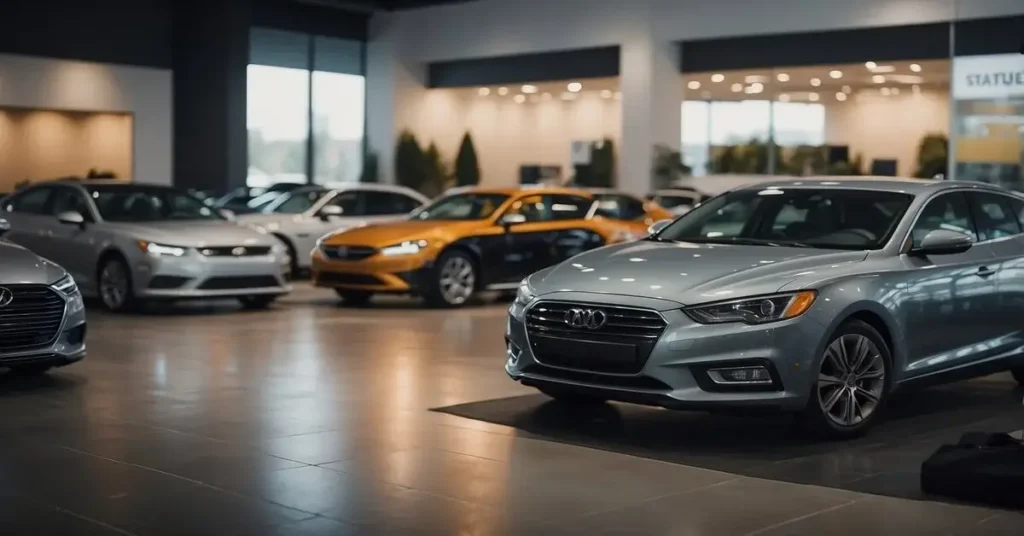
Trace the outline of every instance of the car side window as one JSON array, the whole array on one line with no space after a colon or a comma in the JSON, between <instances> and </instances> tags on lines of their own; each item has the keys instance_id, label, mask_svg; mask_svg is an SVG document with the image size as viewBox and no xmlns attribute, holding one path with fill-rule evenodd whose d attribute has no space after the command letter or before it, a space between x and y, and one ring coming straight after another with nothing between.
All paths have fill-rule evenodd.
<instances>
[{"instance_id":1,"label":"car side window","mask_svg":"<svg viewBox=\"0 0 1024 536\"><path fill-rule=\"evenodd\" d=\"M365 192L355 191L341 191L326 204L341 207L343 216L357 216L364 215L366 197Z\"/></svg>"},{"instance_id":2,"label":"car side window","mask_svg":"<svg viewBox=\"0 0 1024 536\"><path fill-rule=\"evenodd\" d=\"M544 196L538 195L530 195L514 201L504 215L521 215L524 223L548 221L552 220L551 215L550 205L545 202Z\"/></svg>"},{"instance_id":3,"label":"car side window","mask_svg":"<svg viewBox=\"0 0 1024 536\"><path fill-rule=\"evenodd\" d=\"M547 203L551 209L551 219L558 221L584 219L592 203L592 200L584 197L569 195L547 195Z\"/></svg>"},{"instance_id":4,"label":"car side window","mask_svg":"<svg viewBox=\"0 0 1024 536\"><path fill-rule=\"evenodd\" d=\"M84 217L87 221L91 219L91 215L85 198L83 193L74 188L66 187L55 188L50 200L48 214L55 216L65 212L76 212Z\"/></svg>"},{"instance_id":5,"label":"car side window","mask_svg":"<svg viewBox=\"0 0 1024 536\"><path fill-rule=\"evenodd\" d=\"M966 196L961 192L950 192L939 196L929 201L920 214L911 232L914 247L919 246L926 235L932 231L942 229L960 232L971 236L974 241L978 239Z\"/></svg>"},{"instance_id":6,"label":"car side window","mask_svg":"<svg viewBox=\"0 0 1024 536\"><path fill-rule=\"evenodd\" d=\"M1019 224L1024 230L1024 200L1016 197L1006 197L1005 199L1009 206L1011 213L1015 215Z\"/></svg>"},{"instance_id":7,"label":"car side window","mask_svg":"<svg viewBox=\"0 0 1024 536\"><path fill-rule=\"evenodd\" d=\"M406 214L417 208L420 204L416 199L401 193L377 191L365 191L366 199L366 210L365 215L369 216L386 215L395 215Z\"/></svg>"},{"instance_id":8,"label":"car side window","mask_svg":"<svg viewBox=\"0 0 1024 536\"><path fill-rule=\"evenodd\" d=\"M612 194L604 194L597 197L598 206L596 214L607 218L628 221L644 219L646 213L643 203L640 200L627 196Z\"/></svg>"},{"instance_id":9,"label":"car side window","mask_svg":"<svg viewBox=\"0 0 1024 536\"><path fill-rule=\"evenodd\" d=\"M620 196L621 209L622 219L629 221L640 220L644 219L646 216L646 210L643 202L638 199L627 196Z\"/></svg>"},{"instance_id":10,"label":"car side window","mask_svg":"<svg viewBox=\"0 0 1024 536\"><path fill-rule=\"evenodd\" d=\"M46 214L46 207L53 189L52 187L37 187L10 196L4 200L3 207L5 211L19 213L42 215Z\"/></svg>"},{"instance_id":11,"label":"car side window","mask_svg":"<svg viewBox=\"0 0 1024 536\"><path fill-rule=\"evenodd\" d=\"M972 192L967 195L971 203L972 215L976 223L980 241L984 241L1016 235L1021 233L1021 226L1009 203L1010 198L999 194L976 192Z\"/></svg>"}]
</instances>

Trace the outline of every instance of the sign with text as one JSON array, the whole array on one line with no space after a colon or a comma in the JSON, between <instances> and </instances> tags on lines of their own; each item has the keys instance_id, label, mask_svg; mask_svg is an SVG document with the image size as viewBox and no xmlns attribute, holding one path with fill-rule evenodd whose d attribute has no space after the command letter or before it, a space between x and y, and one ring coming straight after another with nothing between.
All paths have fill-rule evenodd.
<instances>
[{"instance_id":1,"label":"sign with text","mask_svg":"<svg viewBox=\"0 0 1024 536\"><path fill-rule=\"evenodd\" d=\"M969 57L958 57L953 59L952 72L953 82L952 87L953 99L958 100L972 100L995 99L1024 96L1024 54L1000 54L996 55Z\"/></svg>"}]
</instances>

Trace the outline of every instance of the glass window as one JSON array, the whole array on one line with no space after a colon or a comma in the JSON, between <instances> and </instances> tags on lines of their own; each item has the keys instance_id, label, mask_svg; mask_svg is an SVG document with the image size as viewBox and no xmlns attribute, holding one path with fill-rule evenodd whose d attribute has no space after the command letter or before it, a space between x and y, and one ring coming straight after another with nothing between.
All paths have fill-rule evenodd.
<instances>
[{"instance_id":1,"label":"glass window","mask_svg":"<svg viewBox=\"0 0 1024 536\"><path fill-rule=\"evenodd\" d=\"M779 147L811 146L820 146L825 144L825 106L817 103L772 102L773 137L775 142Z\"/></svg>"},{"instance_id":2,"label":"glass window","mask_svg":"<svg viewBox=\"0 0 1024 536\"><path fill-rule=\"evenodd\" d=\"M313 54L312 99L314 170L313 182L320 184L335 182L355 182L359 180L363 163L363 151L365 100L365 78L362 74L362 43L318 36L314 38Z\"/></svg>"},{"instance_id":3,"label":"glass window","mask_svg":"<svg viewBox=\"0 0 1024 536\"><path fill-rule=\"evenodd\" d=\"M715 198L685 214L653 238L657 240L777 246L812 247L831 249L877 249L884 246L909 206L912 196L896 192L840 189L824 189L818 190L795 188L762 190L746 189L734 191Z\"/></svg>"},{"instance_id":4,"label":"glass window","mask_svg":"<svg viewBox=\"0 0 1024 536\"><path fill-rule=\"evenodd\" d=\"M101 217L106 221L119 222L137 222L179 220L223 220L215 211L188 193L171 188L153 186L119 185L95 186L85 186L89 194L93 199Z\"/></svg>"},{"instance_id":5,"label":"glass window","mask_svg":"<svg viewBox=\"0 0 1024 536\"><path fill-rule=\"evenodd\" d=\"M366 205L366 197L365 192L359 191L341 191L327 202L327 205L337 206L342 209L342 214L348 216L361 215L365 215Z\"/></svg>"},{"instance_id":6,"label":"glass window","mask_svg":"<svg viewBox=\"0 0 1024 536\"><path fill-rule=\"evenodd\" d=\"M1002 195L986 193L969 193L968 197L971 202L972 214L976 223L979 239L983 241L1015 235L1021 233L1021 227L1009 204L1010 199Z\"/></svg>"},{"instance_id":7,"label":"glass window","mask_svg":"<svg viewBox=\"0 0 1024 536\"><path fill-rule=\"evenodd\" d=\"M1019 224L1024 228L1024 200L1014 197L1007 197L1006 199L1011 211L1017 218Z\"/></svg>"},{"instance_id":8,"label":"glass window","mask_svg":"<svg viewBox=\"0 0 1024 536\"><path fill-rule=\"evenodd\" d=\"M690 166L693 175L700 176L709 173L710 133L709 113L710 101L687 100L682 103L681 120L682 129L681 150L681 159L685 165Z\"/></svg>"},{"instance_id":9,"label":"glass window","mask_svg":"<svg viewBox=\"0 0 1024 536\"><path fill-rule=\"evenodd\" d=\"M31 214L44 214L47 202L53 189L50 187L37 187L12 195L5 200L4 206L6 211L11 212L17 212Z\"/></svg>"},{"instance_id":10,"label":"glass window","mask_svg":"<svg viewBox=\"0 0 1024 536\"><path fill-rule=\"evenodd\" d=\"M261 65L249 65L247 76L247 117L249 168L247 184L254 187L265 187L278 182L306 183L307 144L309 129L309 70Z\"/></svg>"},{"instance_id":11,"label":"glass window","mask_svg":"<svg viewBox=\"0 0 1024 536\"><path fill-rule=\"evenodd\" d=\"M521 221L525 223L534 222L550 221L552 219L550 203L545 201L545 196L537 195L531 195L516 200L505 213L503 217L514 215L518 215L522 217Z\"/></svg>"},{"instance_id":12,"label":"glass window","mask_svg":"<svg viewBox=\"0 0 1024 536\"><path fill-rule=\"evenodd\" d=\"M926 235L932 231L940 229L946 229L967 234L977 241L977 236L974 230L974 226L968 206L966 196L960 192L955 192L941 195L928 202L922 211L912 231L913 247L919 246Z\"/></svg>"},{"instance_id":13,"label":"glass window","mask_svg":"<svg viewBox=\"0 0 1024 536\"><path fill-rule=\"evenodd\" d=\"M370 216L383 215L392 215L405 214L411 212L421 204L415 199L402 193L369 190L364 192L366 199L366 215Z\"/></svg>"},{"instance_id":14,"label":"glass window","mask_svg":"<svg viewBox=\"0 0 1024 536\"><path fill-rule=\"evenodd\" d=\"M509 196L504 194L488 194L466 193L464 194L456 194L443 197L433 202L417 213L414 217L421 220L475 220L484 219L492 216L497 209L508 200Z\"/></svg>"},{"instance_id":15,"label":"glass window","mask_svg":"<svg viewBox=\"0 0 1024 536\"><path fill-rule=\"evenodd\" d=\"M304 213L312 208L314 204L326 194L326 190L301 190L280 194L261 210L265 213L298 214Z\"/></svg>"},{"instance_id":16,"label":"glass window","mask_svg":"<svg viewBox=\"0 0 1024 536\"><path fill-rule=\"evenodd\" d=\"M697 200L692 196L669 194L659 194L652 197L652 201L662 207L667 209L682 208L681 207L690 208L697 204Z\"/></svg>"},{"instance_id":17,"label":"glass window","mask_svg":"<svg viewBox=\"0 0 1024 536\"><path fill-rule=\"evenodd\" d=\"M606 218L629 221L639 220L644 218L646 213L643 202L638 199L623 195L613 194L602 194L595 196L598 204L595 214Z\"/></svg>"},{"instance_id":18,"label":"glass window","mask_svg":"<svg viewBox=\"0 0 1024 536\"><path fill-rule=\"evenodd\" d=\"M553 220L567 220L584 219L593 201L593 200L579 196L565 195L551 195L546 197L551 209L551 215Z\"/></svg>"},{"instance_id":19,"label":"glass window","mask_svg":"<svg viewBox=\"0 0 1024 536\"><path fill-rule=\"evenodd\" d=\"M52 198L49 213L55 216L65 212L76 212L83 216L86 220L90 220L92 215L88 208L86 200L81 192L74 188L66 187L55 188Z\"/></svg>"}]
</instances>

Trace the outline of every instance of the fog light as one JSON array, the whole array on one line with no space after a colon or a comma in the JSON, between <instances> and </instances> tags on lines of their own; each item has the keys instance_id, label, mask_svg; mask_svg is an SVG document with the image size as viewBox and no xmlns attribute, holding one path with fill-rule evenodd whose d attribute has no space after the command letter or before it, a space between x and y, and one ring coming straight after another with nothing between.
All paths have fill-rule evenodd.
<instances>
[{"instance_id":1,"label":"fog light","mask_svg":"<svg viewBox=\"0 0 1024 536\"><path fill-rule=\"evenodd\" d=\"M519 360L522 350L514 343L510 340L506 339L507 345L507 349L508 363L512 366L516 366Z\"/></svg>"},{"instance_id":2,"label":"fog light","mask_svg":"<svg viewBox=\"0 0 1024 536\"><path fill-rule=\"evenodd\" d=\"M770 372L765 367L759 366L752 367L739 367L731 368L709 369L707 372L711 379L717 384L771 384L772 380Z\"/></svg>"}]
</instances>

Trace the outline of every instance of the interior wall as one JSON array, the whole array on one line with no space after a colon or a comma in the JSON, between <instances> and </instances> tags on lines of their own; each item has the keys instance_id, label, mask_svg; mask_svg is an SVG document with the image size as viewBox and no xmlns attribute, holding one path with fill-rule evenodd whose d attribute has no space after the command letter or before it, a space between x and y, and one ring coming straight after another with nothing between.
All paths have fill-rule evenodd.
<instances>
[{"instance_id":1,"label":"interior wall","mask_svg":"<svg viewBox=\"0 0 1024 536\"><path fill-rule=\"evenodd\" d=\"M561 165L563 179L572 176L570 153L571 141L611 139L616 147L620 147L621 121L621 102L592 93L583 93L576 100L566 101L557 98L518 104L507 98L481 98L461 90L436 89L425 92L422 104L410 122L421 144L436 143L444 158L450 162L454 161L462 137L467 131L471 133L481 170L481 184L488 186L513 186L519 183L519 170L521 165Z\"/></svg>"},{"instance_id":2,"label":"interior wall","mask_svg":"<svg viewBox=\"0 0 1024 536\"><path fill-rule=\"evenodd\" d=\"M864 92L845 102L834 102L826 105L825 138L828 143L835 145L849 145L851 159L861 153L865 172L869 172L872 159L896 159L898 163L898 175L911 176L916 170L918 144L925 135L933 133L949 134L950 116L949 92L931 91L915 95L906 93L896 96L885 96L872 92Z\"/></svg>"},{"instance_id":3,"label":"interior wall","mask_svg":"<svg viewBox=\"0 0 1024 536\"><path fill-rule=\"evenodd\" d=\"M130 177L132 168L132 115L121 113L68 112L16 109L0 109L0 193L13 191L16 184L26 180L32 182L70 176L85 176L90 169L113 172L119 177Z\"/></svg>"},{"instance_id":4,"label":"interior wall","mask_svg":"<svg viewBox=\"0 0 1024 536\"><path fill-rule=\"evenodd\" d=\"M170 185L172 174L172 70L0 54L0 107L16 107L42 110L127 113L132 115L132 145L134 149L130 172L124 176L144 183Z\"/></svg>"}]
</instances>

